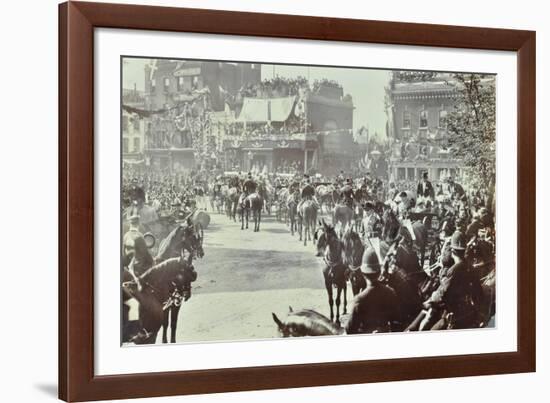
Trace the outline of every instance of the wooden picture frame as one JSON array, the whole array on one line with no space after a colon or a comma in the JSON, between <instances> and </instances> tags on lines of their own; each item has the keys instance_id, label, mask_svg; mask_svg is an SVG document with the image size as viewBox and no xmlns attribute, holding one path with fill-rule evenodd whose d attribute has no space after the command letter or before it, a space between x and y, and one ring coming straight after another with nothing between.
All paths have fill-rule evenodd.
<instances>
[{"instance_id":1,"label":"wooden picture frame","mask_svg":"<svg viewBox=\"0 0 550 403\"><path fill-rule=\"evenodd\" d=\"M536 223L535 200L535 32L525 31L284 15L78 2L70 2L59 5L59 398L69 401L130 398L344 384L526 372L535 371L535 243ZM94 376L94 67L94 29L99 27L303 39L511 51L517 52L518 66L517 140L518 148L518 244L517 289L518 293L517 330L518 348L517 352L276 366L270 366L110 376Z\"/></svg>"}]
</instances>

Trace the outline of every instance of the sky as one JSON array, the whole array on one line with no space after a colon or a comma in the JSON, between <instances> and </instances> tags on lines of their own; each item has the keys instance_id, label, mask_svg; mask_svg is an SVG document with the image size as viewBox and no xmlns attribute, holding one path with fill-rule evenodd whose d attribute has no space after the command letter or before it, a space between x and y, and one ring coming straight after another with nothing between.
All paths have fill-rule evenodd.
<instances>
[{"instance_id":1,"label":"sky","mask_svg":"<svg viewBox=\"0 0 550 403\"><path fill-rule=\"evenodd\" d=\"M293 65L273 65L263 64L261 73L262 79L271 79L273 75L290 78L301 76L308 78L312 81L324 78L336 81L343 86L344 93L352 96L355 108L353 125L355 131L364 126L368 128L371 135L378 132L383 139L385 135L386 116L384 106L385 87L388 83L389 77L389 70L364 69L337 67L312 67ZM150 63L150 59L126 59L123 68L123 88L133 88L135 83L137 90L144 90L144 66Z\"/></svg>"}]
</instances>

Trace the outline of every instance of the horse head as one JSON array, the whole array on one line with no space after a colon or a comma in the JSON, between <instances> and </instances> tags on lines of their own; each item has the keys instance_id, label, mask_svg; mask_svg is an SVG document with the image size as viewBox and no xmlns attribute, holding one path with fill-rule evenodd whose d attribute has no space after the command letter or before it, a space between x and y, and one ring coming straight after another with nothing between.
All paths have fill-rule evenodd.
<instances>
[{"instance_id":1,"label":"horse head","mask_svg":"<svg viewBox=\"0 0 550 403\"><path fill-rule=\"evenodd\" d=\"M395 213L392 209L386 209L382 216L383 225L382 230L382 238L386 240L387 239L396 239L398 234L399 229L401 225Z\"/></svg>"},{"instance_id":2,"label":"horse head","mask_svg":"<svg viewBox=\"0 0 550 403\"><path fill-rule=\"evenodd\" d=\"M177 273L171 283L173 287L173 291L180 295L183 300L186 301L191 297L191 283L197 279L197 274L193 266L185 264L182 269ZM174 302L177 304L178 300L177 298Z\"/></svg>"},{"instance_id":3,"label":"horse head","mask_svg":"<svg viewBox=\"0 0 550 403\"><path fill-rule=\"evenodd\" d=\"M286 319L282 320L274 313L272 313L272 317L278 328L279 333L283 338L290 337L318 336L329 335L334 335L341 334L342 330L330 321L328 318L313 310L308 309L304 309L294 312L290 306Z\"/></svg>"},{"instance_id":4,"label":"horse head","mask_svg":"<svg viewBox=\"0 0 550 403\"><path fill-rule=\"evenodd\" d=\"M364 246L362 242L361 238L358 233L354 231L352 225L348 223L344 228L341 240L342 240L343 252L343 262L348 266L353 267L357 267L361 265L361 261L364 251Z\"/></svg>"},{"instance_id":5,"label":"horse head","mask_svg":"<svg viewBox=\"0 0 550 403\"><path fill-rule=\"evenodd\" d=\"M185 250L190 253L191 258L196 257L202 258L205 255L202 246L204 234L201 224L194 224L189 216L186 221L180 224L161 242L156 260L161 261L173 257L182 256Z\"/></svg>"},{"instance_id":6,"label":"horse head","mask_svg":"<svg viewBox=\"0 0 550 403\"><path fill-rule=\"evenodd\" d=\"M398 253L400 244L403 239L401 236L397 236L393 242L390 245L382 263L382 276L385 276L394 272L396 267L398 267Z\"/></svg>"},{"instance_id":7,"label":"horse head","mask_svg":"<svg viewBox=\"0 0 550 403\"><path fill-rule=\"evenodd\" d=\"M319 220L317 229L314 232L313 237L317 251L316 254L317 257L321 257L325 250L327 246L327 236L326 234L324 220L323 221Z\"/></svg>"}]
</instances>

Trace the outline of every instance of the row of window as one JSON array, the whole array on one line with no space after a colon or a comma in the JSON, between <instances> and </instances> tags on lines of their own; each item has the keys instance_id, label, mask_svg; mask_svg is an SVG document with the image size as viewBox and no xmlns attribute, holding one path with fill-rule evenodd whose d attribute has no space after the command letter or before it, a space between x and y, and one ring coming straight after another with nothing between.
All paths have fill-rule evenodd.
<instances>
[{"instance_id":1,"label":"row of window","mask_svg":"<svg viewBox=\"0 0 550 403\"><path fill-rule=\"evenodd\" d=\"M419 117L419 128L428 128L428 110L421 110ZM411 128L411 115L410 111L403 111L403 118L402 122L403 122L402 128ZM440 110L439 115L438 124L440 128L446 127L446 123L447 111L445 110Z\"/></svg>"},{"instance_id":2,"label":"row of window","mask_svg":"<svg viewBox=\"0 0 550 403\"><path fill-rule=\"evenodd\" d=\"M177 89L178 91L189 90L193 89L198 87L199 83L199 76L190 77L178 76L180 77L175 77L176 81ZM170 77L164 77L162 81L163 83L163 87L164 91L168 91L170 87L170 83L171 81ZM154 77L150 82L151 88L151 92L156 92L156 87L157 83Z\"/></svg>"},{"instance_id":3,"label":"row of window","mask_svg":"<svg viewBox=\"0 0 550 403\"><path fill-rule=\"evenodd\" d=\"M136 152L140 152L141 150L141 145L140 138L134 138L133 141L133 147L131 152L129 148L130 143L128 138L123 138L123 153Z\"/></svg>"},{"instance_id":4,"label":"row of window","mask_svg":"<svg viewBox=\"0 0 550 403\"><path fill-rule=\"evenodd\" d=\"M130 123L128 116L124 115L123 115L122 119L122 123L123 131L127 132L129 127L129 123ZM133 128L135 131L139 131L140 127L140 120L138 119L133 119L132 122Z\"/></svg>"}]
</instances>

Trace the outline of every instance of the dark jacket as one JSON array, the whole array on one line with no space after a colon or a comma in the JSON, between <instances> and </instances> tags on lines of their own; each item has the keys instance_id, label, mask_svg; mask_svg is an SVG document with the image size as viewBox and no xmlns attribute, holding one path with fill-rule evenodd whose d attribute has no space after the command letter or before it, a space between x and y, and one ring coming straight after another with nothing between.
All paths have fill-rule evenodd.
<instances>
[{"instance_id":1,"label":"dark jacket","mask_svg":"<svg viewBox=\"0 0 550 403\"><path fill-rule=\"evenodd\" d=\"M435 198L435 192L431 182L430 181L426 181L424 187L424 182L420 181L417 186L417 197L429 197L433 199Z\"/></svg>"},{"instance_id":2,"label":"dark jacket","mask_svg":"<svg viewBox=\"0 0 550 403\"><path fill-rule=\"evenodd\" d=\"M435 306L445 306L448 311L453 313L458 327L460 328L469 326L476 309L475 302L479 301L481 290L480 281L469 268L468 264L465 260L461 260L442 272L439 287L434 291L429 299L429 303Z\"/></svg>"},{"instance_id":3,"label":"dark jacket","mask_svg":"<svg viewBox=\"0 0 550 403\"><path fill-rule=\"evenodd\" d=\"M247 179L243 184L243 190L248 194L254 193L256 190L256 183L251 179Z\"/></svg>"},{"instance_id":4,"label":"dark jacket","mask_svg":"<svg viewBox=\"0 0 550 403\"><path fill-rule=\"evenodd\" d=\"M377 331L389 331L391 322L399 320L399 310L400 302L392 289L381 283L370 283L365 290L364 290L355 297L348 323L346 325L346 334L370 333Z\"/></svg>"},{"instance_id":5,"label":"dark jacket","mask_svg":"<svg viewBox=\"0 0 550 403\"><path fill-rule=\"evenodd\" d=\"M302 199L303 198L310 198L314 196L315 195L315 191L314 187L310 184L306 184L303 188L301 192Z\"/></svg>"}]
</instances>

